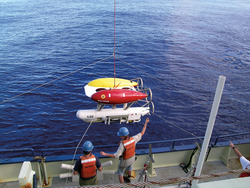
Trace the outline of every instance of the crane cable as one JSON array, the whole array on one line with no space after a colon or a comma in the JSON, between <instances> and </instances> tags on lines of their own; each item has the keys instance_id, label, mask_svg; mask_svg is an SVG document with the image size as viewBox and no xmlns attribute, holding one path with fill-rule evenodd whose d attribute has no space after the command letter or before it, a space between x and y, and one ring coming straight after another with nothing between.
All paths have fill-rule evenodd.
<instances>
[{"instance_id":1,"label":"crane cable","mask_svg":"<svg viewBox=\"0 0 250 188\"><path fill-rule=\"evenodd\" d=\"M116 29L116 0L114 0L114 50L113 54L114 58L114 89L116 85L115 81L116 75L116 68L115 65L116 67L115 61L116 57L115 56L115 49L116 51L115 46L116 32L115 33Z\"/></svg>"},{"instance_id":2,"label":"crane cable","mask_svg":"<svg viewBox=\"0 0 250 188\"><path fill-rule=\"evenodd\" d=\"M142 72L150 77L151 77L164 84L167 85L172 88L193 99L196 101L200 102L201 103L210 108L210 106L209 106L204 103L199 101L195 98L175 88L159 79L138 68L126 62L119 58L117 58L117 59L126 64L140 71L141 72ZM183 128L182 128L179 126L167 120L161 116L155 113L153 115L157 116L158 117L166 122L183 131L184 132L185 132L198 139L202 142L203 142L203 139L200 137L188 131ZM220 153L216 151L215 152L223 158L227 160L227 158ZM228 162L231 164L232 164L237 167L235 164L230 161ZM138 101L137 104L139 104Z\"/></svg>"}]
</instances>

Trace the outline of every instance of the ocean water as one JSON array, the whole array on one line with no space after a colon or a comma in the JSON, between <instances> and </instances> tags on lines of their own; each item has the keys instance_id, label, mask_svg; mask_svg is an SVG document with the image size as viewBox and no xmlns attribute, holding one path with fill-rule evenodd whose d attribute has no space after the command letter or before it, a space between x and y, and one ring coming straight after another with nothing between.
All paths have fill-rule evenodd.
<instances>
[{"instance_id":1,"label":"ocean water","mask_svg":"<svg viewBox=\"0 0 250 188\"><path fill-rule=\"evenodd\" d=\"M211 108L219 75L227 76L219 110L212 137L230 134L250 132L250 34L250 2L239 0L234 1L224 0L199 1L182 0L178 1L170 0L158 0L154 2L150 0L117 0L116 5L116 77L130 79L141 77L145 86L152 89L155 108L155 114L150 116L150 122L142 141L149 141L166 140L204 136ZM76 112L80 109L96 109L96 103L86 96L83 87L92 80L103 77L114 77L114 59L112 55L114 51L114 1L108 0L77 0L73 1L65 0L35 0L1 0L0 5L0 110L0 149L33 148L39 156L41 150L51 148L76 147L89 124L76 118ZM116 144L120 141L116 133L120 127L125 126L129 128L131 135L140 132L146 119L145 115L139 123L129 124L116 124L106 125L102 123L93 123L85 135L84 140L91 140L96 145Z\"/></svg>"}]
</instances>

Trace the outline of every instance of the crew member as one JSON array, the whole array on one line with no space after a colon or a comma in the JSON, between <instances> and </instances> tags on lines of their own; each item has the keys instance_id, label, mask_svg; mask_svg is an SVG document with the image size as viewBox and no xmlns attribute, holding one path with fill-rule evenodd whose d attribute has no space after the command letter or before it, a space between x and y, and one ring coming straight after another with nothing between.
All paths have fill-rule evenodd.
<instances>
[{"instance_id":1,"label":"crew member","mask_svg":"<svg viewBox=\"0 0 250 188\"><path fill-rule=\"evenodd\" d=\"M119 131L118 133L117 131L117 135L121 137L121 141L119 146L117 152L113 154L109 154L102 151L100 153L101 155L114 158L119 158L120 156L120 162L119 160L118 168L116 173L118 176L120 183L124 183L124 180L128 183L132 182L130 181L133 168L133 164L135 161L135 146L137 142L141 140L141 138L144 134L146 130L147 124L149 122L149 118L147 118L145 122L144 126L141 132L134 136L130 137L129 134L129 130L125 127L120 128ZM123 177L123 175L126 168L128 171L128 177Z\"/></svg>"},{"instance_id":2,"label":"crew member","mask_svg":"<svg viewBox=\"0 0 250 188\"><path fill-rule=\"evenodd\" d=\"M250 161L248 160L243 156L242 155L240 152L230 140L229 143L230 141L230 145L229 145L233 150L237 156L240 160L241 166L242 164L243 169L250 169ZM244 172L240 174L240 177L246 177L250 176L250 172Z\"/></svg>"},{"instance_id":3,"label":"crew member","mask_svg":"<svg viewBox=\"0 0 250 188\"><path fill-rule=\"evenodd\" d=\"M73 174L75 175L79 174L79 182L80 186L89 185L96 185L98 184L97 177L97 169L100 171L102 171L102 167L98 157L94 156L92 153L92 151L94 147L92 143L93 142L87 141L82 145L83 154L76 162L74 168Z\"/></svg>"}]
</instances>

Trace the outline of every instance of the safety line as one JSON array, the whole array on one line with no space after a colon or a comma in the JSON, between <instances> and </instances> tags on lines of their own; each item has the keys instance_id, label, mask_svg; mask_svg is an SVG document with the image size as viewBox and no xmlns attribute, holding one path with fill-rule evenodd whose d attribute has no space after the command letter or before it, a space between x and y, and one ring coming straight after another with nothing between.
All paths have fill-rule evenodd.
<instances>
[{"instance_id":1,"label":"safety line","mask_svg":"<svg viewBox=\"0 0 250 188\"><path fill-rule=\"evenodd\" d=\"M134 66L119 58L117 58L117 59L130 66L138 70L151 77L164 84L167 85L173 89L187 96L200 103L203 104L208 107L211 108L211 107L203 102L200 101L192 96L185 93L172 86L168 84L156 77L151 75L148 73Z\"/></svg>"},{"instance_id":2,"label":"safety line","mask_svg":"<svg viewBox=\"0 0 250 188\"><path fill-rule=\"evenodd\" d=\"M155 115L161 119L165 121L166 121L166 122L171 124L177 128L178 128L183 131L193 136L194 137L198 138L199 140L203 142L203 140L201 138L194 134L188 131L173 123L167 120L161 116L155 113L155 112L151 115ZM136 100L136 104L140 105L142 108L142 105L137 101Z\"/></svg>"},{"instance_id":3,"label":"safety line","mask_svg":"<svg viewBox=\"0 0 250 188\"><path fill-rule=\"evenodd\" d=\"M67 74L53 80L40 85L39 86L27 91L13 97L8 99L1 102L0 103L1 104L5 103L11 100L21 96L25 94L30 93L30 92L42 87L58 80L68 76L74 73L79 72L79 71L84 69L88 67L103 61L108 59L112 57L113 57L113 53L112 55L108 57L93 63L81 68Z\"/></svg>"},{"instance_id":4,"label":"safety line","mask_svg":"<svg viewBox=\"0 0 250 188\"><path fill-rule=\"evenodd\" d=\"M194 137L198 138L199 140L203 142L203 140L201 138L194 134L182 128L167 120L159 115L158 116L155 112L153 115L155 115L165 121L180 129L185 132L193 136Z\"/></svg>"},{"instance_id":5,"label":"safety line","mask_svg":"<svg viewBox=\"0 0 250 188\"><path fill-rule=\"evenodd\" d=\"M184 93L168 84L155 77L140 69L126 62L119 58L117 58L117 59L126 64L142 72L164 84L167 85L172 88L192 98L198 102L202 103L203 102L201 102L195 98L191 97L193 96L188 95L185 93ZM202 143L203 141L203 139L202 139L196 135L188 131L173 123L167 120L159 115L155 113L152 115L155 115L166 122L173 125L174 126L179 129L189 134L194 137L195 137L201 141ZM216 151L214 151L218 154L223 158L226 159L228 159L220 153ZM228 162L232 164L235 166L237 166L233 163L231 163L231 161ZM209 106L203 103L203 104L210 108ZM140 105L138 102L136 103Z\"/></svg>"},{"instance_id":6,"label":"safety line","mask_svg":"<svg viewBox=\"0 0 250 188\"><path fill-rule=\"evenodd\" d=\"M92 124L93 120L92 120L86 130L79 142L75 150L71 164L72 166L74 163L74 161L77 150L79 146L86 134L88 130ZM68 181L69 176L68 177L67 175L66 181L64 186L66 186L66 184ZM71 170L70 168L68 174L69 175L69 174Z\"/></svg>"},{"instance_id":7,"label":"safety line","mask_svg":"<svg viewBox=\"0 0 250 188\"><path fill-rule=\"evenodd\" d=\"M150 77L151 77L164 84L167 85L173 89L191 98L200 103L205 105L206 106L210 109L212 107L208 105L203 102L202 102L195 98L181 91L166 83L154 76L153 76L146 72L134 66L119 58L117 58L117 59L126 64L142 72ZM198 138L198 136L197 136L192 133L188 132L180 127L169 121L168 121L165 119L159 116L159 117L167 122L168 122L173 125L182 130ZM157 116L159 115L154 114Z\"/></svg>"},{"instance_id":8,"label":"safety line","mask_svg":"<svg viewBox=\"0 0 250 188\"><path fill-rule=\"evenodd\" d=\"M197 99L192 96L185 93L170 85L156 77L151 75L148 73L134 66L119 58L115 58L126 64L140 71L141 72L142 72L150 77L151 77L164 84L177 91L191 98L201 104L205 106L209 109L211 109L212 106L210 106L201 101ZM223 113L219 113L218 111L218 115L224 115ZM229 119L232 119L230 116Z\"/></svg>"}]
</instances>

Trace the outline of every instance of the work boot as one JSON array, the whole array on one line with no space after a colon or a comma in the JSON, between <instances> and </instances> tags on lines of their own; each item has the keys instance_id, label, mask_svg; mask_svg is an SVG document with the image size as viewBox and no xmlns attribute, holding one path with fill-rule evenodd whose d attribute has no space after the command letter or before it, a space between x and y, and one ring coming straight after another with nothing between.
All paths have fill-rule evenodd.
<instances>
[{"instance_id":1,"label":"work boot","mask_svg":"<svg viewBox=\"0 0 250 188\"><path fill-rule=\"evenodd\" d=\"M131 181L130 177L124 176L123 177L123 178L126 184L127 183L131 183Z\"/></svg>"}]
</instances>

